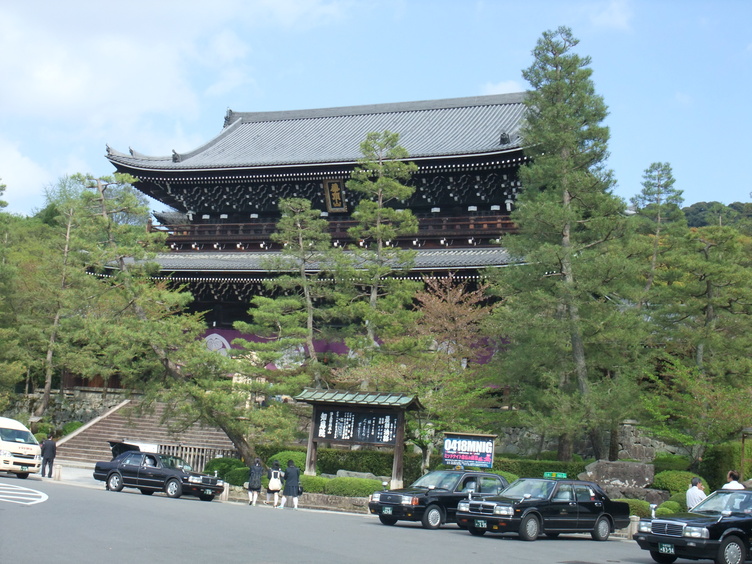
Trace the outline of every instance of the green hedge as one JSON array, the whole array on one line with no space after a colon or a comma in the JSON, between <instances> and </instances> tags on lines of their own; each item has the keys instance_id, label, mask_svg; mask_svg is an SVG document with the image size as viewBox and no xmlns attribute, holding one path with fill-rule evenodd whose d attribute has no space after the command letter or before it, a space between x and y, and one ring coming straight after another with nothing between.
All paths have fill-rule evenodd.
<instances>
[{"instance_id":1,"label":"green hedge","mask_svg":"<svg viewBox=\"0 0 752 564\"><path fill-rule=\"evenodd\" d=\"M226 482L236 486L243 486L244 483L248 481L249 475L249 468L244 466L240 467L230 468L225 474L223 478Z\"/></svg>"},{"instance_id":2,"label":"green hedge","mask_svg":"<svg viewBox=\"0 0 752 564\"><path fill-rule=\"evenodd\" d=\"M548 460L535 460L515 459L499 458L494 461L494 470L502 470L514 474L520 477L543 477L545 472L562 472L566 473L568 477L576 479L579 474L584 472L586 463L582 461L565 462Z\"/></svg>"},{"instance_id":3,"label":"green hedge","mask_svg":"<svg viewBox=\"0 0 752 564\"><path fill-rule=\"evenodd\" d=\"M674 494L670 497L668 501L672 501L678 503L682 511L687 511L686 500L686 492L679 492Z\"/></svg>"},{"instance_id":4,"label":"green hedge","mask_svg":"<svg viewBox=\"0 0 752 564\"><path fill-rule=\"evenodd\" d=\"M698 475L691 472L686 471L666 470L655 475L652 487L656 489L668 490L671 495L685 493L690 486L692 478ZM700 476L701 481L707 486L707 481Z\"/></svg>"},{"instance_id":5,"label":"green hedge","mask_svg":"<svg viewBox=\"0 0 752 564\"><path fill-rule=\"evenodd\" d=\"M683 510L681 506L677 501L668 500L660 504L656 509L656 516L670 515L682 512Z\"/></svg>"},{"instance_id":6,"label":"green hedge","mask_svg":"<svg viewBox=\"0 0 752 564\"><path fill-rule=\"evenodd\" d=\"M654 469L656 474L668 470L689 471L691 462L687 456L678 455L666 453L659 453L653 460Z\"/></svg>"},{"instance_id":7,"label":"green hedge","mask_svg":"<svg viewBox=\"0 0 752 564\"><path fill-rule=\"evenodd\" d=\"M354 478L338 477L330 479L325 482L325 489L324 493L337 496L354 497L367 497L374 492L382 489L382 485L380 481L360 478Z\"/></svg>"},{"instance_id":8,"label":"green hedge","mask_svg":"<svg viewBox=\"0 0 752 564\"><path fill-rule=\"evenodd\" d=\"M280 461L279 462L281 470L284 471L287 466L288 461L292 460L295 465L301 470L301 472L305 470L306 453L304 452L288 450L284 450L276 453L269 457L266 462L266 466L270 468L274 460Z\"/></svg>"},{"instance_id":9,"label":"green hedge","mask_svg":"<svg viewBox=\"0 0 752 564\"><path fill-rule=\"evenodd\" d=\"M625 502L629 505L630 515L635 515L642 518L647 518L651 517L650 505L648 501L636 499L629 499L623 498L614 500L615 501Z\"/></svg>"},{"instance_id":10,"label":"green hedge","mask_svg":"<svg viewBox=\"0 0 752 564\"><path fill-rule=\"evenodd\" d=\"M699 470L705 476L707 476L713 489L721 488L726 482L726 477L729 470L734 469L741 472L741 441L731 441L708 447L704 454ZM746 441L745 456L746 459L752 459L752 441ZM752 476L752 468L749 463L744 471L746 475L741 477L743 481Z\"/></svg>"},{"instance_id":11,"label":"green hedge","mask_svg":"<svg viewBox=\"0 0 752 564\"><path fill-rule=\"evenodd\" d=\"M215 458L208 461L205 466L203 472L212 476L216 470L217 476L225 480L229 481L227 478L228 473L234 469L243 468L246 473L246 479L249 471L248 467L240 460L235 458ZM241 483L246 482L245 478Z\"/></svg>"},{"instance_id":12,"label":"green hedge","mask_svg":"<svg viewBox=\"0 0 752 564\"><path fill-rule=\"evenodd\" d=\"M75 431L84 425L84 423L80 421L71 421L64 424L62 428L62 432L63 436L67 435Z\"/></svg>"}]
</instances>

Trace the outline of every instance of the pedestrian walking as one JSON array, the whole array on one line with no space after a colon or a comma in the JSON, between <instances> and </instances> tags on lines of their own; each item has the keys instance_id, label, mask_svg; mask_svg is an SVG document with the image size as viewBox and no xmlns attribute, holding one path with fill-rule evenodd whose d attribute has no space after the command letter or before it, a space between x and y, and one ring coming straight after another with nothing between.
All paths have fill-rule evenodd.
<instances>
[{"instance_id":1,"label":"pedestrian walking","mask_svg":"<svg viewBox=\"0 0 752 564\"><path fill-rule=\"evenodd\" d=\"M286 469L284 475L284 488L280 508L284 508L286 500L289 496L292 498L294 510L298 508L298 498L300 494L300 471L294 464L293 460L288 460Z\"/></svg>"},{"instance_id":2,"label":"pedestrian walking","mask_svg":"<svg viewBox=\"0 0 752 564\"><path fill-rule=\"evenodd\" d=\"M257 502L259 493L261 489L261 481L264 471L264 469L260 459L256 458L253 464L250 468L248 482L249 505L255 506Z\"/></svg>"},{"instance_id":3,"label":"pedestrian walking","mask_svg":"<svg viewBox=\"0 0 752 564\"><path fill-rule=\"evenodd\" d=\"M269 482L267 488L267 504L272 496L273 498L273 507L277 508L279 501L279 493L282 488L282 483L283 473L280 468L280 464L278 460L274 460L271 468L269 469L268 474Z\"/></svg>"},{"instance_id":4,"label":"pedestrian walking","mask_svg":"<svg viewBox=\"0 0 752 564\"><path fill-rule=\"evenodd\" d=\"M56 443L51 432L41 445L42 467L41 473L42 477L45 477L45 468L47 468L47 477L52 478L52 471L54 460L56 456Z\"/></svg>"}]
</instances>

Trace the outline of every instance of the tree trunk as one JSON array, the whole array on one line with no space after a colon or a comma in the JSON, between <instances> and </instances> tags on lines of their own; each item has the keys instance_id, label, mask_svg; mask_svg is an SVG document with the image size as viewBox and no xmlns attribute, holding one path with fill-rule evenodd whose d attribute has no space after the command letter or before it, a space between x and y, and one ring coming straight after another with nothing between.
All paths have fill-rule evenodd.
<instances>
[{"instance_id":1,"label":"tree trunk","mask_svg":"<svg viewBox=\"0 0 752 564\"><path fill-rule=\"evenodd\" d=\"M560 461L571 461L573 453L573 440L570 434L565 433L561 435L560 434L558 442L557 459Z\"/></svg>"},{"instance_id":2,"label":"tree trunk","mask_svg":"<svg viewBox=\"0 0 752 564\"><path fill-rule=\"evenodd\" d=\"M617 461L619 457L619 442L618 438L619 434L618 425L614 425L610 431L610 437L608 459L610 461Z\"/></svg>"}]
</instances>

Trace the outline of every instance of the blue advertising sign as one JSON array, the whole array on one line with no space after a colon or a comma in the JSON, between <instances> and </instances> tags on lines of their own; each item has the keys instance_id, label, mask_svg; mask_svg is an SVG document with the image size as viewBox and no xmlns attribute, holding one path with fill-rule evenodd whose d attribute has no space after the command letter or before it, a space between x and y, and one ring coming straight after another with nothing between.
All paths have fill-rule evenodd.
<instances>
[{"instance_id":1,"label":"blue advertising sign","mask_svg":"<svg viewBox=\"0 0 752 564\"><path fill-rule=\"evenodd\" d=\"M443 460L445 464L450 465L469 466L485 468L492 468L493 464L495 435L486 435L451 433L445 433L443 449Z\"/></svg>"}]
</instances>

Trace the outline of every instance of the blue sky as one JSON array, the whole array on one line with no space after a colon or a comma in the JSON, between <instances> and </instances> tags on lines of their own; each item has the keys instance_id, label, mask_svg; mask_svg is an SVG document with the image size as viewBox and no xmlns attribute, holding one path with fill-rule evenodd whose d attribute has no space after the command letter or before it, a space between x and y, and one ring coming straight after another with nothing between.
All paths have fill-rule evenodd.
<instances>
[{"instance_id":1,"label":"blue sky","mask_svg":"<svg viewBox=\"0 0 752 564\"><path fill-rule=\"evenodd\" d=\"M78 172L106 175L114 171L104 157L106 146L158 156L194 149L219 134L226 110L245 111L288 110L459 97L527 90L521 71L532 63L531 51L543 32L566 24L580 41L577 53L590 56L596 90L608 104L611 135L609 164L618 182L615 193L627 199L640 192L643 173L653 162L669 162L687 205L700 201L749 202L752 189L752 1L748 0L455 0L155 0L118 3L75 0L0 3L0 181L6 185L7 211L28 215L44 205L44 191L63 175Z\"/></svg>"}]
</instances>

